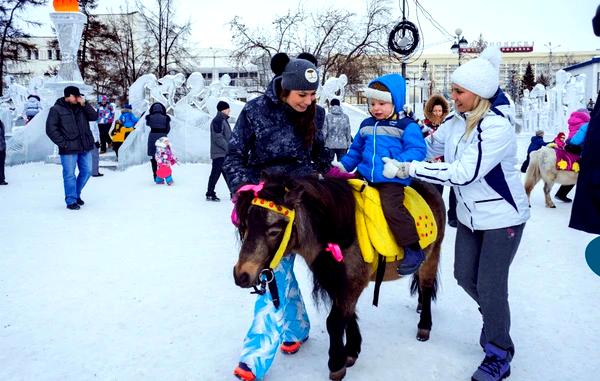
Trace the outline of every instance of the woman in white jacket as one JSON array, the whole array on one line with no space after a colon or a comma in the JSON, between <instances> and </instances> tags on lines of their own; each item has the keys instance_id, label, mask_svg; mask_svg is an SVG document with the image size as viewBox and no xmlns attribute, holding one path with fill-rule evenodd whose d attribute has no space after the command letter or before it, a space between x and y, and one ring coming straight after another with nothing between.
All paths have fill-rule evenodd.
<instances>
[{"instance_id":1,"label":"woman in white jacket","mask_svg":"<svg viewBox=\"0 0 600 381\"><path fill-rule=\"evenodd\" d=\"M505 379L510 373L510 362L514 354L514 345L510 336L510 312L508 302L508 279L509 267L518 248L524 227L529 215L528 203L516 164L516 135L510 120L511 107L507 98L499 88L500 51L495 46L485 50L480 56L459 67L452 75L452 98L455 104L455 113L446 120L428 142L428 157L445 156L445 162L430 163L414 161L410 163L402 163L385 158L384 176L405 178L409 176L432 183L453 186L457 197L457 216L459 221L456 238L454 274L459 284L478 304L484 321L479 342L487 355L472 377L476 381L492 381Z\"/></svg>"}]
</instances>

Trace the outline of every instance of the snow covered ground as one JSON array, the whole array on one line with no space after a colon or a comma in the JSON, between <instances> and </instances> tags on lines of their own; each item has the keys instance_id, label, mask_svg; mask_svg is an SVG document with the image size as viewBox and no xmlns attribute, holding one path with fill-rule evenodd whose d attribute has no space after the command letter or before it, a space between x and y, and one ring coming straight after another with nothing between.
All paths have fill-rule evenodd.
<instances>
[{"instance_id":1,"label":"snow covered ground","mask_svg":"<svg viewBox=\"0 0 600 381\"><path fill-rule=\"evenodd\" d=\"M210 166L204 163L174 167L174 187L152 185L150 165L136 166L122 172L104 171L105 177L91 179L82 196L87 204L79 211L65 210L60 165L36 163L6 168L8 185L0 188L0 380L233 380L232 371L237 362L242 340L251 320L254 297L233 284L232 273L238 243L229 220L231 202L210 203L203 200ZM511 271L510 298L513 317L512 332L517 351L510 380L523 381L597 380L600 373L600 279L585 264L584 249L593 236L567 228L571 206L557 201L557 209L545 209L540 184L532 196L532 214ZM346 380L373 381L402 380L411 381L468 380L484 355L477 343L481 322L476 306L456 284L452 274L454 229L448 228L442 254L439 300L433 306L434 324L430 342L416 342L416 300L408 295L408 280L383 284L379 308L371 307L372 287L363 294L358 309L364 344L358 363L348 371ZM296 356L278 356L266 380L326 380L328 338L325 326L326 310L316 308L310 299L310 276L302 259L297 261L296 269L312 323L311 338ZM216 191L221 197L227 194L222 179ZM520 152L526 147L529 137L519 137Z\"/></svg>"}]
</instances>

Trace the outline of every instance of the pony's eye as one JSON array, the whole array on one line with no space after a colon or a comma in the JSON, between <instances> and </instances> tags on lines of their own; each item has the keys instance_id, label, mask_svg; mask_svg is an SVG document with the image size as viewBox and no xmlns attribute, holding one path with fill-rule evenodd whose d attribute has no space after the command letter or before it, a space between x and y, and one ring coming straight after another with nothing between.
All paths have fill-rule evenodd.
<instances>
[{"instance_id":1,"label":"pony's eye","mask_svg":"<svg viewBox=\"0 0 600 381\"><path fill-rule=\"evenodd\" d=\"M270 227L267 232L267 236L270 238L274 238L278 237L281 232L282 232L282 228L281 227L273 226L275 227Z\"/></svg>"}]
</instances>

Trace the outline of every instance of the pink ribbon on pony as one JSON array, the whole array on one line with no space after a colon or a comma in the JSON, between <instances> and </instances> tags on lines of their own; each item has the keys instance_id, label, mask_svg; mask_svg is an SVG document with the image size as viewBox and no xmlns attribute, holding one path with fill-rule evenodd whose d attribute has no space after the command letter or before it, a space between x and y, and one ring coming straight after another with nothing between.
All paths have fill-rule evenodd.
<instances>
[{"instance_id":1,"label":"pink ribbon on pony","mask_svg":"<svg viewBox=\"0 0 600 381\"><path fill-rule=\"evenodd\" d=\"M328 243L326 248L325 251L329 251L337 262L341 262L343 259L343 255L341 250L338 244Z\"/></svg>"},{"instance_id":2,"label":"pink ribbon on pony","mask_svg":"<svg viewBox=\"0 0 600 381\"><path fill-rule=\"evenodd\" d=\"M262 181L258 183L260 184L247 184L240 187L237 191L238 194L245 191L253 191L255 197L258 197L258 192L263 189L264 185L264 181Z\"/></svg>"},{"instance_id":3,"label":"pink ribbon on pony","mask_svg":"<svg viewBox=\"0 0 600 381\"><path fill-rule=\"evenodd\" d=\"M263 180L258 184L247 184L242 186L236 191L236 195L242 192L247 191L253 191L255 197L258 197L258 192L263 189L264 185ZM234 226L238 227L240 222L234 206L234 207L231 213L231 221ZM234 196L231 200L235 203L238 198Z\"/></svg>"}]
</instances>

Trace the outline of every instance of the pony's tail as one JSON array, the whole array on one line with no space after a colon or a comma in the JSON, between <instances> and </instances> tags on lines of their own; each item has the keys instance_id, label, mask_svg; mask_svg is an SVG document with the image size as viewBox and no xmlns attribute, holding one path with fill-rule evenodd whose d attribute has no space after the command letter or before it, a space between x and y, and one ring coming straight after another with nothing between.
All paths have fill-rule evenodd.
<instances>
[{"instance_id":1,"label":"pony's tail","mask_svg":"<svg viewBox=\"0 0 600 381\"><path fill-rule=\"evenodd\" d=\"M419 288L420 278L417 271L413 275L410 287L410 292L411 296L413 296L417 293ZM436 276L433 281L433 283L431 289L431 298L434 302L437 298L438 282L438 277L436 273Z\"/></svg>"},{"instance_id":2,"label":"pony's tail","mask_svg":"<svg viewBox=\"0 0 600 381\"><path fill-rule=\"evenodd\" d=\"M532 152L531 151L529 165L526 172L526 177L524 186L527 195L529 196L531 192L541 177L541 172L539 167L540 163L540 150Z\"/></svg>"}]
</instances>

